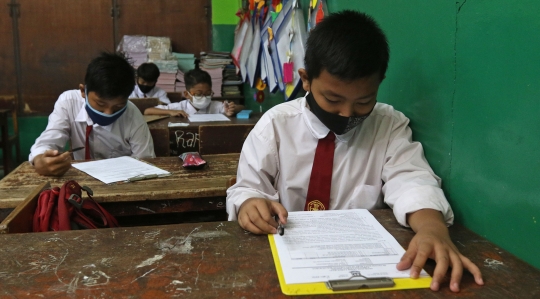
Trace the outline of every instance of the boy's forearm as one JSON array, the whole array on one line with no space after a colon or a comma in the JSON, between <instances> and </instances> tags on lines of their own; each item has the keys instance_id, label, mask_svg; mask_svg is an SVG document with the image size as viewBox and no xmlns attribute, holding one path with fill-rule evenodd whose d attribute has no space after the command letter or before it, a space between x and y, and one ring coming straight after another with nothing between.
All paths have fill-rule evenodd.
<instances>
[{"instance_id":1,"label":"boy's forearm","mask_svg":"<svg viewBox=\"0 0 540 299\"><path fill-rule=\"evenodd\" d=\"M441 212L436 210L430 209L422 209L407 215L407 222L415 232L425 229L436 230L441 232L448 233L448 230L442 214Z\"/></svg>"},{"instance_id":2,"label":"boy's forearm","mask_svg":"<svg viewBox=\"0 0 540 299\"><path fill-rule=\"evenodd\" d=\"M144 110L144 115L167 115L169 114L168 110L166 110L158 108L148 108Z\"/></svg>"}]
</instances>

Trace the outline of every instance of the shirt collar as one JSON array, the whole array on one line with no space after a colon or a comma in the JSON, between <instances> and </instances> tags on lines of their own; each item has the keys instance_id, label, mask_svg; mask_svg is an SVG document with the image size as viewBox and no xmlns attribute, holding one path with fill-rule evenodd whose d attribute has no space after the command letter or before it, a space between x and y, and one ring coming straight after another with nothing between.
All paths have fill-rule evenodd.
<instances>
[{"instance_id":1,"label":"shirt collar","mask_svg":"<svg viewBox=\"0 0 540 299\"><path fill-rule=\"evenodd\" d=\"M89 116L85 108L86 102L85 98L80 97L83 101L82 107L81 108L75 119L76 122L85 122L87 125L97 127L101 127L110 132L112 129L112 125L115 123L105 126L100 126L99 124L95 124ZM125 113L128 111L124 112Z\"/></svg>"},{"instance_id":2,"label":"shirt collar","mask_svg":"<svg viewBox=\"0 0 540 299\"><path fill-rule=\"evenodd\" d=\"M327 136L330 131L311 111L308 106L306 99L304 97L299 99L303 117L306 124L309 130L316 139L321 139ZM351 139L355 132L358 126L346 133L341 135L336 135L338 141L343 142L347 142Z\"/></svg>"}]
</instances>

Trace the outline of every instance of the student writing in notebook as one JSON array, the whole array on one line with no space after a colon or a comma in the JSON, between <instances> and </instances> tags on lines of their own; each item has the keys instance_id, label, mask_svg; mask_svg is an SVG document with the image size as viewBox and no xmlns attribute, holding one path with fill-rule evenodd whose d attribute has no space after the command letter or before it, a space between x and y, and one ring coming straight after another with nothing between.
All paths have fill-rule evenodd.
<instances>
[{"instance_id":1,"label":"student writing in notebook","mask_svg":"<svg viewBox=\"0 0 540 299\"><path fill-rule=\"evenodd\" d=\"M212 100L213 93L212 90L212 81L208 72L198 69L194 69L184 73L184 81L187 89L184 93L185 100L175 103L171 103L167 105L161 105L151 108L147 108L144 112L145 115L165 115L185 117L194 114L216 114L221 113L228 116L232 116L244 109L244 105L237 105L233 102L224 101L224 102Z\"/></svg>"},{"instance_id":2,"label":"student writing in notebook","mask_svg":"<svg viewBox=\"0 0 540 299\"><path fill-rule=\"evenodd\" d=\"M123 156L132 156L140 158L155 157L152 138L145 120L137 107L127 100L134 87L134 70L124 57L116 54L103 53L91 61L87 68L84 84L80 84L78 89L66 91L60 95L49 118L48 124L44 132L36 139L35 143L31 148L29 158L38 173L44 175L62 175L70 168L72 159L78 160L111 158ZM71 148L85 147L72 153L63 150L69 141Z\"/></svg>"},{"instance_id":3,"label":"student writing in notebook","mask_svg":"<svg viewBox=\"0 0 540 299\"><path fill-rule=\"evenodd\" d=\"M160 102L165 104L169 104L171 100L167 97L167 93L161 88L156 86L157 81L160 75L159 68L153 63L142 63L137 69L136 84L129 98L158 98Z\"/></svg>"},{"instance_id":4,"label":"student writing in notebook","mask_svg":"<svg viewBox=\"0 0 540 299\"><path fill-rule=\"evenodd\" d=\"M440 187L440 179L435 175L425 159L421 144L413 141L408 119L389 105L377 102L378 87L384 79L389 59L389 48L385 35L372 18L364 14L351 11L344 11L329 16L316 26L308 38L305 56L305 69L298 70L304 89L308 92L305 97L275 106L263 115L245 141L240 157L236 184L227 190L227 210L230 220L237 220L242 228L257 234L275 233L278 225L273 216L278 216L280 223L287 223L287 211L347 209L361 208L370 209L382 208L386 204L392 208L398 222L404 226L410 226L416 233L397 267L402 270L411 268L411 277L417 277L429 257L437 262L430 289L438 290L449 267L452 267L450 289L457 293L464 268L473 274L477 284L482 285L483 281L479 268L459 252L449 237L447 226L452 224L454 215Z\"/></svg>"}]
</instances>

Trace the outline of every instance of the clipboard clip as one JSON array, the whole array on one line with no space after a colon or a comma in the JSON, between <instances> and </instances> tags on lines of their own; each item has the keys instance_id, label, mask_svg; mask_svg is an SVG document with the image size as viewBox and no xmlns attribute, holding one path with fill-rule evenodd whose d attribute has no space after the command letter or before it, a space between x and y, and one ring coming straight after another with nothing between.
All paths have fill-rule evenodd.
<instances>
[{"instance_id":1,"label":"clipboard clip","mask_svg":"<svg viewBox=\"0 0 540 299\"><path fill-rule=\"evenodd\" d=\"M330 280L325 283L328 289L335 291L353 290L365 288L386 288L395 286L393 279L388 277L383 277L369 278L361 275L360 271L351 271L351 276L349 279L339 280ZM354 278L363 278L361 279L352 279Z\"/></svg>"},{"instance_id":2,"label":"clipboard clip","mask_svg":"<svg viewBox=\"0 0 540 299\"><path fill-rule=\"evenodd\" d=\"M128 178L127 181L128 182L132 182L149 179L157 178L160 177L156 174L149 174L147 175L139 175L132 177Z\"/></svg>"}]
</instances>

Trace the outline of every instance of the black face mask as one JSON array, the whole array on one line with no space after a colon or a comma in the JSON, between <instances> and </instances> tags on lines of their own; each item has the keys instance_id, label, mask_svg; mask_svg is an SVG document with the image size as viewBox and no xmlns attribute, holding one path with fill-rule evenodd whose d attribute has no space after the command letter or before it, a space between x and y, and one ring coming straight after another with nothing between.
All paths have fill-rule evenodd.
<instances>
[{"instance_id":1,"label":"black face mask","mask_svg":"<svg viewBox=\"0 0 540 299\"><path fill-rule=\"evenodd\" d=\"M311 92L309 92L305 97L310 108L312 113L329 129L337 135L341 135L346 133L354 128L358 125L362 123L369 115L361 116L357 116L345 117L335 114L327 112L318 105Z\"/></svg>"},{"instance_id":2,"label":"black face mask","mask_svg":"<svg viewBox=\"0 0 540 299\"><path fill-rule=\"evenodd\" d=\"M147 86L149 85L142 85L137 83L138 86L142 93L146 94L147 93L151 91L155 86L156 85Z\"/></svg>"}]
</instances>

